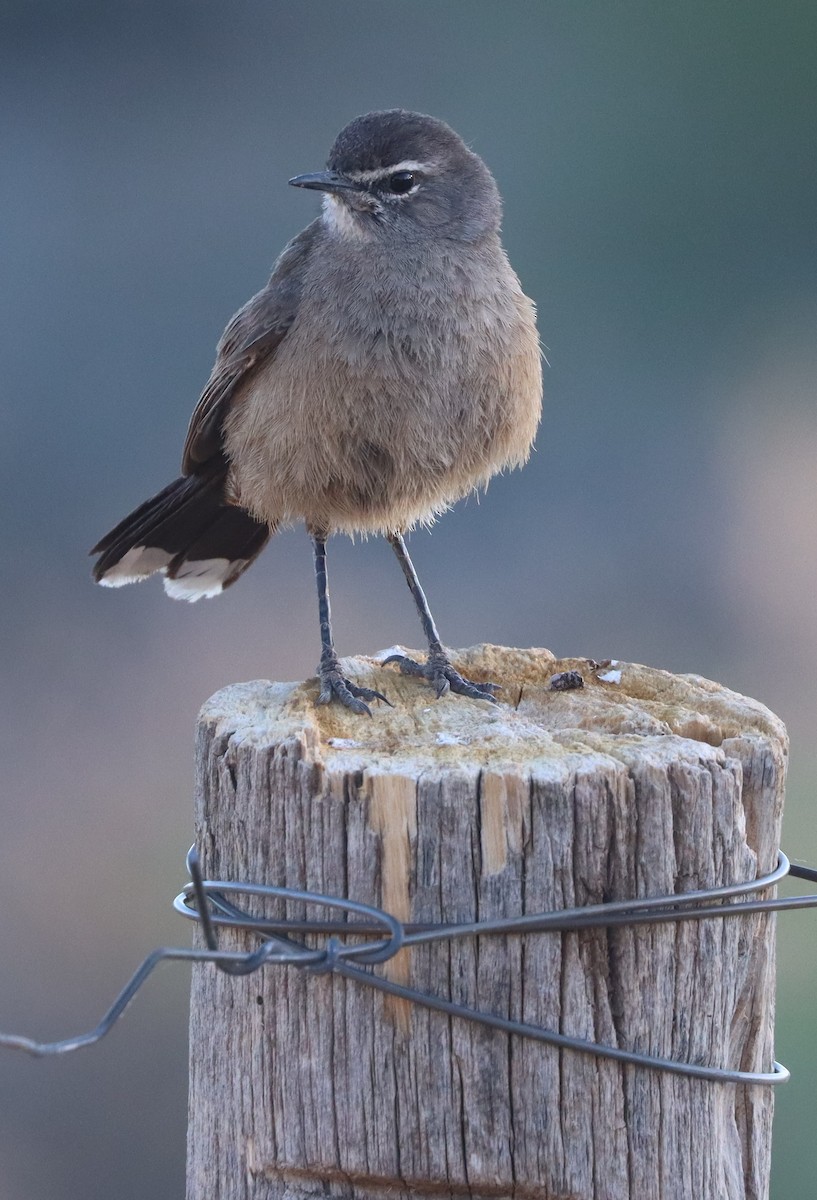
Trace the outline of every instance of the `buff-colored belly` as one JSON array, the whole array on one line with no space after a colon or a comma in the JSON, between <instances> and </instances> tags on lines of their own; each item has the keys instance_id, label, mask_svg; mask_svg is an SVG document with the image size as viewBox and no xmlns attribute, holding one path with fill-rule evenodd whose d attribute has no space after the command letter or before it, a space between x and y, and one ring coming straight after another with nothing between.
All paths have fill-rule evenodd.
<instances>
[{"instance_id":1,"label":"buff-colored belly","mask_svg":"<svg viewBox=\"0 0 817 1200\"><path fill-rule=\"evenodd\" d=\"M433 359L419 372L414 361L391 349L368 355L331 343L300 345L297 330L286 338L278 354L235 398L225 428L225 447L231 464L230 489L235 500L273 526L298 519L327 532L381 532L404 529L440 511L506 466L519 465L527 457L539 418L541 387L539 352L531 306L525 300L517 329L499 326L478 342L480 354L470 354L469 345L435 345Z\"/></svg>"}]
</instances>

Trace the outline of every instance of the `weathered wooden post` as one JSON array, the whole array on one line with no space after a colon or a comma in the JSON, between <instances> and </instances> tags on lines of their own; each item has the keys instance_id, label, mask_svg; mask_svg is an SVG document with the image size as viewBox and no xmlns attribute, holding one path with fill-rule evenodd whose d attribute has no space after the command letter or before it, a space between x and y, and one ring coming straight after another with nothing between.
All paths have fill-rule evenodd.
<instances>
[{"instance_id":1,"label":"weathered wooden post","mask_svg":"<svg viewBox=\"0 0 817 1200\"><path fill-rule=\"evenodd\" d=\"M463 921L692 890L756 878L776 864L787 748L783 725L761 705L705 680L622 663L602 668L581 660L557 661L545 651L479 647L455 656L468 676L503 682L503 705L453 698L434 701L427 688L360 658L346 662L351 677L372 679L397 702L368 720L335 708L315 708L316 685L248 683L218 692L201 713L198 748L197 838L207 876L314 890L370 903L415 922ZM233 979L207 965L195 968L192 996L188 1200L294 1200L302 1198L537 1197L565 1200L761 1200L768 1192L772 1089L684 1078L550 1047L413 1005L333 976L280 967ZM696 1063L768 1071L772 1065L775 925L766 914L728 919L444 942L405 950L379 970L441 996L596 1041ZM569 693L548 690L553 673L580 668L586 687ZM248 948L246 935L232 934L221 945Z\"/></svg>"}]
</instances>

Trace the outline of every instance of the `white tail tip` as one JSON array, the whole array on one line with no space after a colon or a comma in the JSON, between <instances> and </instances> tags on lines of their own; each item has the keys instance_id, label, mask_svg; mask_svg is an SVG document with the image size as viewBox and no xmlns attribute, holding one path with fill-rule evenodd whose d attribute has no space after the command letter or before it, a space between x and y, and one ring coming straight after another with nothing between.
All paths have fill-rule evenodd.
<instances>
[{"instance_id":1,"label":"white tail tip","mask_svg":"<svg viewBox=\"0 0 817 1200\"><path fill-rule=\"evenodd\" d=\"M174 599L194 602L202 598L212 597L222 592L226 581L240 572L245 560L231 560L222 557L203 560L184 562L174 578L166 577L163 582L167 595Z\"/></svg>"},{"instance_id":2,"label":"white tail tip","mask_svg":"<svg viewBox=\"0 0 817 1200\"><path fill-rule=\"evenodd\" d=\"M145 579L159 571L164 571L171 560L171 555L165 551L155 547L138 546L131 549L98 580L102 586L116 588Z\"/></svg>"}]
</instances>

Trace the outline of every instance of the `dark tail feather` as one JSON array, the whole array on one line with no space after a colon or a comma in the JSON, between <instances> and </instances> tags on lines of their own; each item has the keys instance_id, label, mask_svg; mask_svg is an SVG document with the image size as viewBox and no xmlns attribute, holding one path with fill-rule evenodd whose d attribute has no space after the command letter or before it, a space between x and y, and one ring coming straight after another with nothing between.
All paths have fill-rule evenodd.
<instances>
[{"instance_id":1,"label":"dark tail feather","mask_svg":"<svg viewBox=\"0 0 817 1200\"><path fill-rule=\"evenodd\" d=\"M272 532L268 524L258 521L243 509L224 503L221 479L191 476L178 479L131 513L97 544L91 552L100 556L94 567L93 576L101 585L115 587L141 580L157 572L165 575L165 591L174 598L192 601L217 594L234 582L260 553Z\"/></svg>"}]
</instances>

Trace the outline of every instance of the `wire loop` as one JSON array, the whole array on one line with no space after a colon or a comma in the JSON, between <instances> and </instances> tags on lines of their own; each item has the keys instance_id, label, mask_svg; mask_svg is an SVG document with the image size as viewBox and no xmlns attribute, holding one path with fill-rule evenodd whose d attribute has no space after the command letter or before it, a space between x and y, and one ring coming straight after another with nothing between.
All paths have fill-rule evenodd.
<instances>
[{"instance_id":1,"label":"wire loop","mask_svg":"<svg viewBox=\"0 0 817 1200\"><path fill-rule=\"evenodd\" d=\"M792 864L781 850L776 868L764 876L737 884L664 896L632 899L558 911L474 922L447 924L407 924L375 906L314 892L267 885L203 879L198 851L192 846L186 861L191 880L173 902L176 911L198 923L204 946L190 949L161 947L146 957L94 1030L62 1041L42 1042L21 1036L0 1033L0 1046L22 1050L35 1056L61 1055L97 1042L109 1032L158 965L165 960L210 963L229 975L248 975L270 965L285 965L309 970L312 974L336 974L441 1012L536 1041L629 1064L714 1082L773 1086L789 1080L790 1071L775 1061L770 1071L746 1071L678 1061L597 1043L482 1011L394 982L375 973L371 968L390 959L405 947L472 936L505 936L728 917L817 906L817 895L745 899L772 887L787 875L817 883L817 869ZM296 902L342 912L342 919L314 920L257 916L229 900L228 896ZM218 928L239 929L261 939L253 951L225 951L218 947ZM324 945L309 946L299 938L328 937Z\"/></svg>"}]
</instances>

